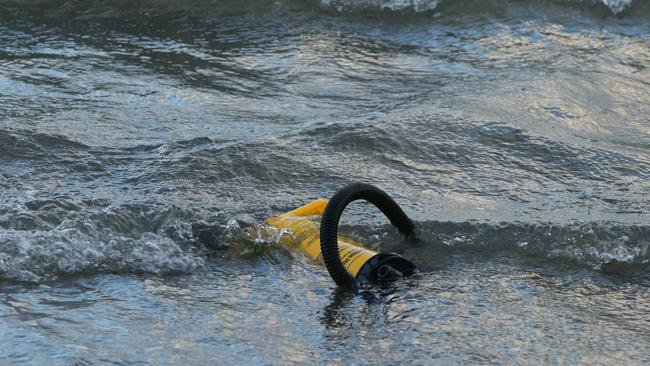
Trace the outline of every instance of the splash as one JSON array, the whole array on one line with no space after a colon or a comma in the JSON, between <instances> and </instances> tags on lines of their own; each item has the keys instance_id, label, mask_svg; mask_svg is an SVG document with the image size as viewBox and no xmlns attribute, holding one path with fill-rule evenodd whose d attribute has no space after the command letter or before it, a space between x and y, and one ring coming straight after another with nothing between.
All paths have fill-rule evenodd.
<instances>
[{"instance_id":1,"label":"splash","mask_svg":"<svg viewBox=\"0 0 650 366\"><path fill-rule=\"evenodd\" d=\"M63 275L86 273L151 273L156 274L189 273L203 268L205 260L200 254L200 246L187 241L192 236L190 224L177 219L169 219L154 231L142 231L138 233L131 230L117 230L125 221L108 214L100 221L88 217L77 220L65 220L55 228L49 229L23 230L12 228L0 229L0 278L31 282L39 282L54 279Z\"/></svg>"},{"instance_id":2,"label":"splash","mask_svg":"<svg viewBox=\"0 0 650 366\"><path fill-rule=\"evenodd\" d=\"M48 232L30 232L11 230L0 232L2 247L0 254L0 277L27 282L37 282L54 278L61 275L84 273L152 273L156 274L175 273L188 273L202 268L205 260L184 250L171 239L151 233L146 233L137 239L116 236L99 242L94 238L74 230L63 230Z\"/></svg>"},{"instance_id":3,"label":"splash","mask_svg":"<svg viewBox=\"0 0 650 366\"><path fill-rule=\"evenodd\" d=\"M621 12L632 4L632 0L601 0L603 4L607 6L614 14L617 14Z\"/></svg>"}]
</instances>

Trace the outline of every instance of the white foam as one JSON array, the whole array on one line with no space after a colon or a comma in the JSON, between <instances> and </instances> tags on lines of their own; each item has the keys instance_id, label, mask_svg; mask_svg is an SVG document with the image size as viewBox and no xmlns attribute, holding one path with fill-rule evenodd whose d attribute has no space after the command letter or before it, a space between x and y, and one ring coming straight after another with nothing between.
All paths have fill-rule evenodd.
<instances>
[{"instance_id":1,"label":"white foam","mask_svg":"<svg viewBox=\"0 0 650 366\"><path fill-rule=\"evenodd\" d=\"M460 1L466 0L321 0L321 6L327 8L333 8L342 11L354 9L373 8L395 11L410 10L417 12L425 12L435 10L441 2ZM605 5L616 15L632 4L633 0L567 0L567 2L579 2L592 3L600 2Z\"/></svg>"},{"instance_id":2,"label":"white foam","mask_svg":"<svg viewBox=\"0 0 650 366\"><path fill-rule=\"evenodd\" d=\"M148 273L157 273L191 272L203 267L204 259L182 248L174 241L164 236L153 233L144 233L138 238L129 238L121 236L92 237L74 228L58 228L48 231L0 230L0 278L5 278L33 282L45 280L63 274L111 272Z\"/></svg>"},{"instance_id":3,"label":"white foam","mask_svg":"<svg viewBox=\"0 0 650 366\"><path fill-rule=\"evenodd\" d=\"M342 11L346 9L363 8L377 8L395 11L406 10L413 10L417 12L422 12L434 10L442 0L321 0L321 6L329 8L330 7L336 8L338 11Z\"/></svg>"},{"instance_id":4,"label":"white foam","mask_svg":"<svg viewBox=\"0 0 650 366\"><path fill-rule=\"evenodd\" d=\"M611 9L613 13L617 14L624 10L627 7L631 5L633 0L601 0L603 4L607 6Z\"/></svg>"}]
</instances>

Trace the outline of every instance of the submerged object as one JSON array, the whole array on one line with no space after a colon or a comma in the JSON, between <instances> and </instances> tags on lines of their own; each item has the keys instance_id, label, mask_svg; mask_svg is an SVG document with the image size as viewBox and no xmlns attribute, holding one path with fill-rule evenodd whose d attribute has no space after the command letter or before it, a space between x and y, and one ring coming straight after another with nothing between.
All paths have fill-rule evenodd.
<instances>
[{"instance_id":1,"label":"submerged object","mask_svg":"<svg viewBox=\"0 0 650 366\"><path fill-rule=\"evenodd\" d=\"M331 276L338 286L355 289L359 283L388 281L407 276L415 272L415 265L396 253L378 253L365 248L351 239L338 235L338 226L341 215L349 203L361 199L366 200L379 208L400 231L408 237L414 237L414 227L412 222L395 201L383 191L371 185L362 183L353 183L336 192L330 200L319 199L287 213L267 219L267 223L279 229L290 229L298 243L297 247L314 260L323 260Z\"/></svg>"}]
</instances>

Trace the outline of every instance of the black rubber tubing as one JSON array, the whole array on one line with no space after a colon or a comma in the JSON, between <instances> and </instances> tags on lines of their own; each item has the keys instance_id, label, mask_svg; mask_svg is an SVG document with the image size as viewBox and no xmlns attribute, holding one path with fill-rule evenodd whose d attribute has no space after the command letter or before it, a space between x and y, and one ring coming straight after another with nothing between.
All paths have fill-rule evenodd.
<instances>
[{"instance_id":1,"label":"black rubber tubing","mask_svg":"<svg viewBox=\"0 0 650 366\"><path fill-rule=\"evenodd\" d=\"M363 183L353 183L337 191L328 202L320 223L320 240L321 252L327 269L332 278L337 285L344 288L356 288L357 284L354 278L346 269L341 262L338 246L338 228L340 217L347 206L353 201L363 199L378 207L382 212L399 231L408 237L414 237L414 224L399 206L386 192L372 185Z\"/></svg>"}]
</instances>

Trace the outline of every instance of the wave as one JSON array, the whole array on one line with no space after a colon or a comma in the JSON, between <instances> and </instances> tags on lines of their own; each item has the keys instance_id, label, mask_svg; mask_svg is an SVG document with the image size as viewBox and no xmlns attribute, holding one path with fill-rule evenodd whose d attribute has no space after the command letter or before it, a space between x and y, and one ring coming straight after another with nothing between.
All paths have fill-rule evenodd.
<instances>
[{"instance_id":1,"label":"wave","mask_svg":"<svg viewBox=\"0 0 650 366\"><path fill-rule=\"evenodd\" d=\"M263 255L279 247L279 235L261 224L258 218L245 214L229 219L223 217L209 221L186 210L158 205L111 205L106 202L76 202L56 200L27 202L24 208L0 206L0 278L28 282L48 281L66 275L109 273L149 273L158 275L195 272L203 269L211 253L227 251L231 256L248 258ZM516 254L546 265L548 261L560 261L574 267L616 272L638 267L646 268L650 262L650 226L602 222L539 223L509 222L494 223L469 220L460 222L442 221L424 221L416 223L418 241L406 241L389 225L372 226L367 224L342 227L342 232L378 251L393 251L415 260L420 270L429 271L441 267L450 256L464 255L476 258L488 258L498 252ZM60 223L42 224L42 218L56 215L65 217Z\"/></svg>"},{"instance_id":2,"label":"wave","mask_svg":"<svg viewBox=\"0 0 650 366\"><path fill-rule=\"evenodd\" d=\"M436 247L448 250L477 250L481 252L491 252L501 250L517 252L532 257L572 261L582 266L598 269L610 263L647 264L650 260L650 225L627 225L605 222L573 222L565 224L549 223L525 223L521 222L483 223L470 221L464 222L451 222L431 221L420 224L420 236L424 242ZM420 251L417 247L412 250Z\"/></svg>"},{"instance_id":3,"label":"wave","mask_svg":"<svg viewBox=\"0 0 650 366\"><path fill-rule=\"evenodd\" d=\"M322 7L335 10L341 12L350 11L369 10L406 11L412 11L417 13L430 12L453 7L461 6L466 9L469 8L486 10L501 5L515 4L511 1L503 0L473 1L474 0L321 0L320 3ZM552 3L570 5L581 5L591 7L605 7L615 14L619 14L626 10L633 8L633 0L556 0Z\"/></svg>"},{"instance_id":4,"label":"wave","mask_svg":"<svg viewBox=\"0 0 650 366\"><path fill-rule=\"evenodd\" d=\"M257 236L254 229L266 216L289 209L278 205L300 202L341 185L340 174L316 163L324 154L315 150L314 164L294 160L273 142L240 144L205 138L198 138L161 145L141 145L125 148L90 146L60 136L14 130L0 132L0 278L34 282L52 279L62 275L88 273L185 273L201 270L211 252L227 250L243 255L265 253L278 242ZM539 223L528 217L529 222L429 221L419 221L419 243L406 243L391 228L362 225L351 229L356 239L380 250L403 251L410 258L417 258L422 269L432 269L450 254L472 252L484 257L495 251L519 253L535 259L571 261L580 266L599 269L613 262L646 266L649 260L650 226L630 223L574 221L566 223ZM460 144L470 146L503 146L515 151L507 155L521 164L535 155L536 159L526 171L546 160L551 163L544 171L568 179L615 179L606 162L612 159L619 168L625 162L621 156L585 151L569 151L551 141L532 140L521 130L488 124L462 127L478 140ZM411 160L399 156L399 151L409 151L416 156L431 156L432 151L447 151L421 138L418 145L395 140L392 133L379 128L333 124L286 137L299 147L316 140L345 153L359 153L350 146L380 146L382 151L394 151L391 159L400 164ZM647 175L643 164L635 161L628 163L640 177ZM459 137L464 134L442 129L435 135ZM408 166L398 165L400 173L421 166L412 161ZM465 170L477 163L455 161L459 168ZM643 192L625 191L633 202ZM458 154L483 159L476 148L474 154ZM565 165L570 166L571 177L563 173ZM406 197L419 197L417 188ZM487 166L508 166L498 161ZM305 192L297 195L295 187L302 187ZM418 206L406 206L410 212Z\"/></svg>"},{"instance_id":5,"label":"wave","mask_svg":"<svg viewBox=\"0 0 650 366\"><path fill-rule=\"evenodd\" d=\"M417 240L405 240L398 232L388 225L372 227L365 225L341 226L341 233L377 251L399 252L417 262L418 267L426 271L436 268L447 259L449 255L460 254L482 257L488 257L497 252L509 252L544 261L559 261L579 267L607 271L615 264L626 268L650 265L650 225L627 225L609 222L572 222L564 224L550 223L503 222L499 223L471 221L456 222L446 221L425 221L416 223ZM246 253L260 253L269 248L277 246L282 236L291 233L278 233L265 226L231 220L226 227L224 236L231 244L243 247Z\"/></svg>"},{"instance_id":6,"label":"wave","mask_svg":"<svg viewBox=\"0 0 650 366\"><path fill-rule=\"evenodd\" d=\"M197 254L198 247L189 243L191 228L181 217L179 210L170 209L161 211L130 205L93 210L88 208L77 213L76 218L67 218L54 228L34 228L33 222L39 222L39 216L56 214L66 202L53 200L42 205L28 204L31 208L0 217L0 253L0 278L31 282L37 282L56 278L62 275L104 273L188 273L203 267L204 258ZM7 211L4 206L0 211Z\"/></svg>"},{"instance_id":7,"label":"wave","mask_svg":"<svg viewBox=\"0 0 650 366\"><path fill-rule=\"evenodd\" d=\"M136 2L124 0L98 1L70 1L62 8L57 0L12 0L5 5L7 9L17 6L26 6L39 10L46 10L49 17L62 14L82 19L94 17L103 18L119 17L125 15L136 15L155 17L163 15L209 17L215 17L248 14L264 15L273 14L284 14L288 11L310 11L319 9L341 13L352 13L384 11L402 13L430 14L434 13L443 14L448 11L456 14L506 10L527 4L554 5L576 7L584 9L603 9L617 15L650 13L650 5L640 0L529 0L525 1L505 0L284 0L271 2L262 0L247 0L241 1L227 0L221 1L217 4L210 0L147 0Z\"/></svg>"}]
</instances>

